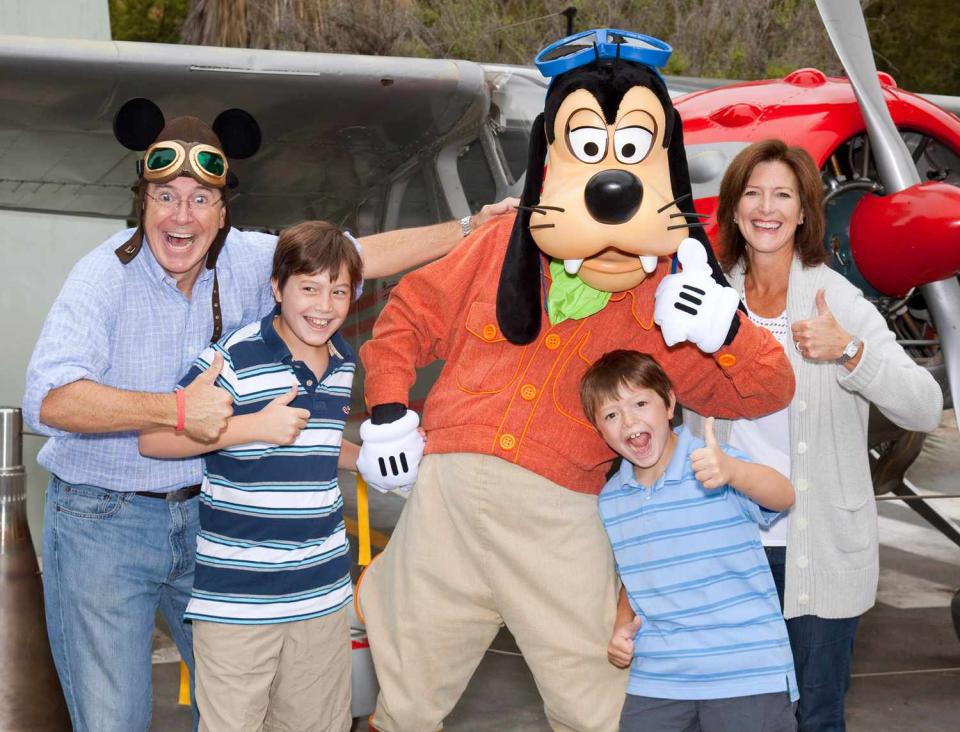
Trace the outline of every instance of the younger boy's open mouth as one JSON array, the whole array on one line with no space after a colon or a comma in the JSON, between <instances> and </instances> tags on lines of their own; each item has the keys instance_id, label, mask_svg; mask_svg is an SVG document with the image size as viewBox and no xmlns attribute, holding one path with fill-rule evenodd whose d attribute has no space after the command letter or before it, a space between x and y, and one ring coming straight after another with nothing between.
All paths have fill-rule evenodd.
<instances>
[{"instance_id":1,"label":"younger boy's open mouth","mask_svg":"<svg viewBox=\"0 0 960 732\"><path fill-rule=\"evenodd\" d=\"M629 446L638 453L644 453L649 449L651 441L651 433L644 431L642 432L635 432L627 436L626 441Z\"/></svg>"}]
</instances>

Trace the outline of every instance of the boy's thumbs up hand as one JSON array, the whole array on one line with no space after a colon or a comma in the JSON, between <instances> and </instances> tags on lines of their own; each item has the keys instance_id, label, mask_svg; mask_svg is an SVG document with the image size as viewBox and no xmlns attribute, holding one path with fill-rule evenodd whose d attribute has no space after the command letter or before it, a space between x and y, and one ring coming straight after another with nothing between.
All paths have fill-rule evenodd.
<instances>
[{"instance_id":1,"label":"boy's thumbs up hand","mask_svg":"<svg viewBox=\"0 0 960 732\"><path fill-rule=\"evenodd\" d=\"M631 621L615 626L612 636L608 644L608 661L613 665L619 668L627 668L633 660L634 639L641 626L641 618L635 615Z\"/></svg>"},{"instance_id":2,"label":"boy's thumbs up hand","mask_svg":"<svg viewBox=\"0 0 960 732\"><path fill-rule=\"evenodd\" d=\"M710 417L705 420L704 432L705 446L692 451L690 455L691 466L695 473L696 478L706 489L714 489L724 486L731 482L733 467L732 459L721 450L715 434L714 418Z\"/></svg>"},{"instance_id":3,"label":"boy's thumbs up hand","mask_svg":"<svg viewBox=\"0 0 960 732\"><path fill-rule=\"evenodd\" d=\"M299 385L295 382L288 391L274 398L260 411L258 423L261 441L279 445L289 445L294 443L303 429L307 426L310 414L308 410L289 406L298 395Z\"/></svg>"}]
</instances>

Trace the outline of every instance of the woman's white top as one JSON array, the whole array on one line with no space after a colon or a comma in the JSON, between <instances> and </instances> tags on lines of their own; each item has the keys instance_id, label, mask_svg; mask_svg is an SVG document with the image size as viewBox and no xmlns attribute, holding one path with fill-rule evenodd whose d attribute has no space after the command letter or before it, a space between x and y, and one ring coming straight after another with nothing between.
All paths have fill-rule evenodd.
<instances>
[{"instance_id":1,"label":"woman's white top","mask_svg":"<svg viewBox=\"0 0 960 732\"><path fill-rule=\"evenodd\" d=\"M735 420L731 426L729 444L750 456L754 462L771 467L790 479L790 441L788 408L759 418ZM785 309L778 317L768 318L760 316L751 311L747 302L745 292L741 292L741 298L750 319L753 323L770 331L784 349L793 345L789 336L790 329ZM775 522L768 527L760 527L761 539L764 546L786 547L789 523L789 511L784 511Z\"/></svg>"}]
</instances>

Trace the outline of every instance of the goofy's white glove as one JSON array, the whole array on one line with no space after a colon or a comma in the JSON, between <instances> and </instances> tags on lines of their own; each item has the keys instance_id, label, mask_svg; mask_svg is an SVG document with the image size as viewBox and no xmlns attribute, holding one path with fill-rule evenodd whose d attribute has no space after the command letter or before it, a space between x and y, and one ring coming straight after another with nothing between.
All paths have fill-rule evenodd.
<instances>
[{"instance_id":1,"label":"goofy's white glove","mask_svg":"<svg viewBox=\"0 0 960 732\"><path fill-rule=\"evenodd\" d=\"M654 321L659 325L666 344L671 346L683 340L691 341L704 353L713 353L723 345L737 311L739 300L735 289L718 284L713 278L703 243L688 237L679 246L677 256L683 271L665 277L658 286L655 295Z\"/></svg>"},{"instance_id":2,"label":"goofy's white glove","mask_svg":"<svg viewBox=\"0 0 960 732\"><path fill-rule=\"evenodd\" d=\"M423 455L425 442L418 430L419 418L415 412L407 410L403 417L387 424L375 424L369 419L363 422L360 428L361 445L357 463L358 470L367 483L381 492L396 492L404 496L408 495L417 480L419 463Z\"/></svg>"}]
</instances>

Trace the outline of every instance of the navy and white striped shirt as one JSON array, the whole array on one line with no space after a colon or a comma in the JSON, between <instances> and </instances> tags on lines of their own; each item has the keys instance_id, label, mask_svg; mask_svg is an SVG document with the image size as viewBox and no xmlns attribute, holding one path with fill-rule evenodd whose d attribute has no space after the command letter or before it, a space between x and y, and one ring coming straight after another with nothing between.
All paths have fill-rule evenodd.
<instances>
[{"instance_id":1,"label":"navy and white striped shirt","mask_svg":"<svg viewBox=\"0 0 960 732\"><path fill-rule=\"evenodd\" d=\"M694 477L688 454L704 443L681 426L675 451L663 475L651 489L637 483L631 463L624 460L618 473L607 483L599 497L600 514L614 550L617 567L632 607L642 622L635 641L627 693L662 699L697 700L727 698L788 691L793 702L798 694L790 645L775 586L759 536L758 524L767 525L780 514L762 508L729 486L708 491ZM742 453L724 444L724 452L740 459L750 460Z\"/></svg>"},{"instance_id":2,"label":"navy and white striped shirt","mask_svg":"<svg viewBox=\"0 0 960 732\"><path fill-rule=\"evenodd\" d=\"M298 383L298 395L290 406L310 411L309 423L291 446L247 442L206 455L201 495L194 586L185 616L189 619L244 624L263 624L315 618L343 608L351 599L350 562L336 467L348 410L356 358L339 333L329 341L330 359L326 373L317 377L304 362L296 361L274 328L271 315L231 333L202 353L180 384L186 387L212 361L215 349L224 355L224 367L216 383L233 394L234 415L253 414Z\"/></svg>"}]
</instances>

